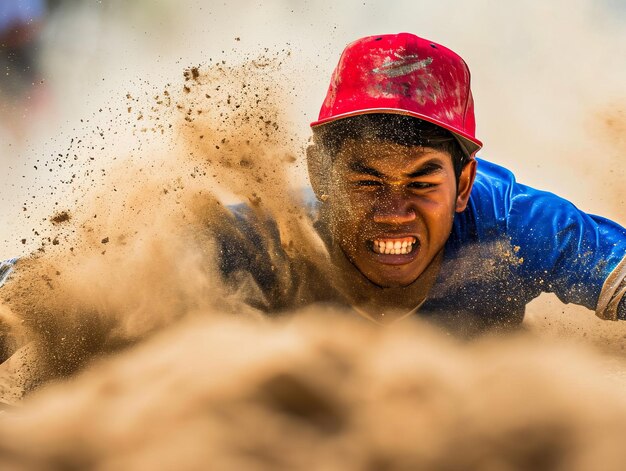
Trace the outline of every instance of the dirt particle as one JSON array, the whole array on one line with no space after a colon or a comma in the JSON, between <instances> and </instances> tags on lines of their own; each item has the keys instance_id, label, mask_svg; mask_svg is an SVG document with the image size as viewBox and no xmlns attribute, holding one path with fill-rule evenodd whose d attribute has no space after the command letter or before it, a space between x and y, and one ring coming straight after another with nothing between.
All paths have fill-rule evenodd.
<instances>
[{"instance_id":1,"label":"dirt particle","mask_svg":"<svg viewBox=\"0 0 626 471\"><path fill-rule=\"evenodd\" d=\"M51 217L50 221L55 225L70 221L71 217L68 211L62 211L60 212L55 214Z\"/></svg>"}]
</instances>

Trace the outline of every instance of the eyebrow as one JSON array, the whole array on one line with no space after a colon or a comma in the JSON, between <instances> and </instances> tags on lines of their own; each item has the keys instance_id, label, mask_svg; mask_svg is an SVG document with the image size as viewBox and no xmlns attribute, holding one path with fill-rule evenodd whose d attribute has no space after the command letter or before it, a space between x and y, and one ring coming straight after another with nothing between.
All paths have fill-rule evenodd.
<instances>
[{"instance_id":1,"label":"eyebrow","mask_svg":"<svg viewBox=\"0 0 626 471\"><path fill-rule=\"evenodd\" d=\"M439 172L443 170L443 166L437 162L431 161L422 166L418 169L407 176L410 178L416 178L420 177L434 174Z\"/></svg>"},{"instance_id":2,"label":"eyebrow","mask_svg":"<svg viewBox=\"0 0 626 471\"><path fill-rule=\"evenodd\" d=\"M408 178L417 178L434 174L442 171L443 167L440 163L434 161L430 161L413 172L407 175ZM362 163L357 161L349 163L349 169L354 172L368 175L383 179L384 178L384 174L375 169L365 165Z\"/></svg>"},{"instance_id":3,"label":"eyebrow","mask_svg":"<svg viewBox=\"0 0 626 471\"><path fill-rule=\"evenodd\" d=\"M357 161L349 163L349 169L354 172L358 173L365 174L379 178L384 178L384 175L380 172Z\"/></svg>"}]
</instances>

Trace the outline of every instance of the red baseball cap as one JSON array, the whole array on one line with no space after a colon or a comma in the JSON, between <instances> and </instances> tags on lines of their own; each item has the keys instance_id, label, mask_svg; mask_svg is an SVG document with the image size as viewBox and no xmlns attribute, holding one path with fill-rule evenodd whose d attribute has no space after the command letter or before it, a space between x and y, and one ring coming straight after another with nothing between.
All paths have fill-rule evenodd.
<instances>
[{"instance_id":1,"label":"red baseball cap","mask_svg":"<svg viewBox=\"0 0 626 471\"><path fill-rule=\"evenodd\" d=\"M385 113L409 115L435 124L451 132L469 157L473 157L483 144L475 136L475 123L473 99L470 87L470 71L463 59L448 48L409 33L372 36L357 40L346 47L332 76L326 98L321 108L318 120L310 124L314 127L352 116L371 113Z\"/></svg>"}]
</instances>

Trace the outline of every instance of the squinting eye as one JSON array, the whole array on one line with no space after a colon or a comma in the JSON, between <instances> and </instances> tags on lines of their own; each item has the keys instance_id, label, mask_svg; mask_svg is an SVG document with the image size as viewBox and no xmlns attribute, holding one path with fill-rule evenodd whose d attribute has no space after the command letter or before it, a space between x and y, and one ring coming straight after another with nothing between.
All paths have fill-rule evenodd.
<instances>
[{"instance_id":1,"label":"squinting eye","mask_svg":"<svg viewBox=\"0 0 626 471\"><path fill-rule=\"evenodd\" d=\"M431 188L436 186L437 185L433 183L421 182L413 182L409 184L408 183L408 188L415 189L426 189Z\"/></svg>"},{"instance_id":2,"label":"squinting eye","mask_svg":"<svg viewBox=\"0 0 626 471\"><path fill-rule=\"evenodd\" d=\"M355 182L357 186L364 187L368 187L381 186L381 182L373 180L360 180Z\"/></svg>"}]
</instances>

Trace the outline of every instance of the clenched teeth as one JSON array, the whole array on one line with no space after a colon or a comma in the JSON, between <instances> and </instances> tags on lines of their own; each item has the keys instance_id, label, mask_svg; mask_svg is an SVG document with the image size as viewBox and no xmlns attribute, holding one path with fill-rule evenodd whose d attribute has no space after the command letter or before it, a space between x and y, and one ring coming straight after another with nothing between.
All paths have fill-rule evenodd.
<instances>
[{"instance_id":1,"label":"clenched teeth","mask_svg":"<svg viewBox=\"0 0 626 471\"><path fill-rule=\"evenodd\" d=\"M416 241L415 237L406 237L404 238L399 238L377 239L373 240L373 248L375 253L384 254L407 254L411 252Z\"/></svg>"}]
</instances>

